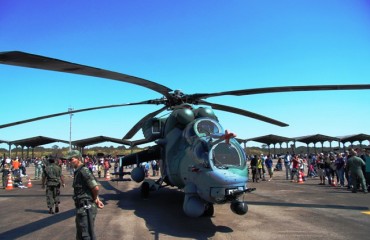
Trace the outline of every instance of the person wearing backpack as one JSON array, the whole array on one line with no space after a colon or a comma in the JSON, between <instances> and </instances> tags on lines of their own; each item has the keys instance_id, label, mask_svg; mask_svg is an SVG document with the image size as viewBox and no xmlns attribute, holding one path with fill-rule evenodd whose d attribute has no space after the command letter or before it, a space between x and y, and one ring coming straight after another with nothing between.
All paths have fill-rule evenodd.
<instances>
[{"instance_id":1,"label":"person wearing backpack","mask_svg":"<svg viewBox=\"0 0 370 240\"><path fill-rule=\"evenodd\" d=\"M48 161L49 163L48 165L44 167L43 171L42 180L42 188L45 189L45 183L46 185L46 198L47 206L49 209L49 214L54 214L54 206L55 208L55 213L59 213L59 207L60 201L59 197L60 193L60 189L61 183L64 188L65 186L64 181L64 177L62 174L62 170L60 166L56 164L55 163L55 159L50 157L49 157Z\"/></svg>"}]
</instances>

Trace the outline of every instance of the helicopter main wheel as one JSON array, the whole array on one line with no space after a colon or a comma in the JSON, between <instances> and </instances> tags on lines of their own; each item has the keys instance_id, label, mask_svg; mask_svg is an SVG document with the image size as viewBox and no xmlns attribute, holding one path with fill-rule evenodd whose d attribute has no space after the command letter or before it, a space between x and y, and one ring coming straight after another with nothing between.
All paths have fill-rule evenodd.
<instances>
[{"instance_id":1,"label":"helicopter main wheel","mask_svg":"<svg viewBox=\"0 0 370 240\"><path fill-rule=\"evenodd\" d=\"M150 187L148 182L143 182L141 186L141 197L145 199L147 199L149 196Z\"/></svg>"},{"instance_id":2,"label":"helicopter main wheel","mask_svg":"<svg viewBox=\"0 0 370 240\"><path fill-rule=\"evenodd\" d=\"M207 217L212 217L214 213L214 205L211 203L207 203L205 209L205 210L202 216Z\"/></svg>"}]
</instances>

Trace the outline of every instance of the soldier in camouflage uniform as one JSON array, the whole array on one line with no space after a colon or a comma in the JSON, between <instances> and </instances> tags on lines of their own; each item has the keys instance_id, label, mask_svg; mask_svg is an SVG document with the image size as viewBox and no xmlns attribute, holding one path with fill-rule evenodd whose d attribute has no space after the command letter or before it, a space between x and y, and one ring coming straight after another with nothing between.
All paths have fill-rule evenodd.
<instances>
[{"instance_id":1,"label":"soldier in camouflage uniform","mask_svg":"<svg viewBox=\"0 0 370 240\"><path fill-rule=\"evenodd\" d=\"M365 177L366 183L368 187L368 190L370 190L369 188L370 182L370 149L365 149L364 159L366 167L365 168Z\"/></svg>"},{"instance_id":2,"label":"soldier in camouflage uniform","mask_svg":"<svg viewBox=\"0 0 370 240\"><path fill-rule=\"evenodd\" d=\"M75 150L70 151L66 157L74 168L75 168L73 185L74 191L73 200L74 198L76 209L76 227L77 231L76 235L76 239L95 239L94 228L94 223L97 212L97 208L103 208L104 204L100 200L98 196L99 190L98 184L94 176L89 170L81 161L81 155L79 151Z\"/></svg>"},{"instance_id":3,"label":"soldier in camouflage uniform","mask_svg":"<svg viewBox=\"0 0 370 240\"><path fill-rule=\"evenodd\" d=\"M50 214L54 214L54 205L55 207L55 213L59 213L59 207L60 201L59 197L60 193L60 189L61 183L64 188L65 186L64 181L64 177L62 174L62 169L56 164L55 163L55 159L53 158L49 158L48 160L49 164L43 168L42 183L42 187L44 190L45 186L45 182L46 184L46 195L47 207L49 208L49 212Z\"/></svg>"},{"instance_id":4,"label":"soldier in camouflage uniform","mask_svg":"<svg viewBox=\"0 0 370 240\"><path fill-rule=\"evenodd\" d=\"M348 169L349 169L352 180L353 187L352 192L355 193L357 192L357 182L359 179L359 183L360 183L364 193L368 193L368 192L365 180L362 169L362 167L365 167L365 163L361 158L357 156L357 152L352 149L350 150L352 157L348 159L347 164Z\"/></svg>"}]
</instances>

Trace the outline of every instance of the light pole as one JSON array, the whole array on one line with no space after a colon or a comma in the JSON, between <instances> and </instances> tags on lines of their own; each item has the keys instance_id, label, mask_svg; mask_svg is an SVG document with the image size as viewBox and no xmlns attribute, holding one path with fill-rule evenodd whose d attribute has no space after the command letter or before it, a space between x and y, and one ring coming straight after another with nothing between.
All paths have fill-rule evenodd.
<instances>
[{"instance_id":1,"label":"light pole","mask_svg":"<svg viewBox=\"0 0 370 240\"><path fill-rule=\"evenodd\" d=\"M70 126L69 141L69 151L73 150L72 149L71 142L72 128L72 119L73 113L68 114L70 115ZM70 112L73 111L73 108L68 108L69 113Z\"/></svg>"}]
</instances>

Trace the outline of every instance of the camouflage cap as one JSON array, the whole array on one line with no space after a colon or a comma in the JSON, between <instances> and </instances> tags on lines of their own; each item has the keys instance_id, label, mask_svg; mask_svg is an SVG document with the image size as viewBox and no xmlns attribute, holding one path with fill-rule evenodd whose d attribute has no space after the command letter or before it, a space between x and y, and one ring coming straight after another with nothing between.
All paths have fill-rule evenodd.
<instances>
[{"instance_id":1,"label":"camouflage cap","mask_svg":"<svg viewBox=\"0 0 370 240\"><path fill-rule=\"evenodd\" d=\"M66 159L70 159L74 157L79 158L81 157L81 153L77 150L71 150L73 151L69 151L65 157Z\"/></svg>"}]
</instances>

